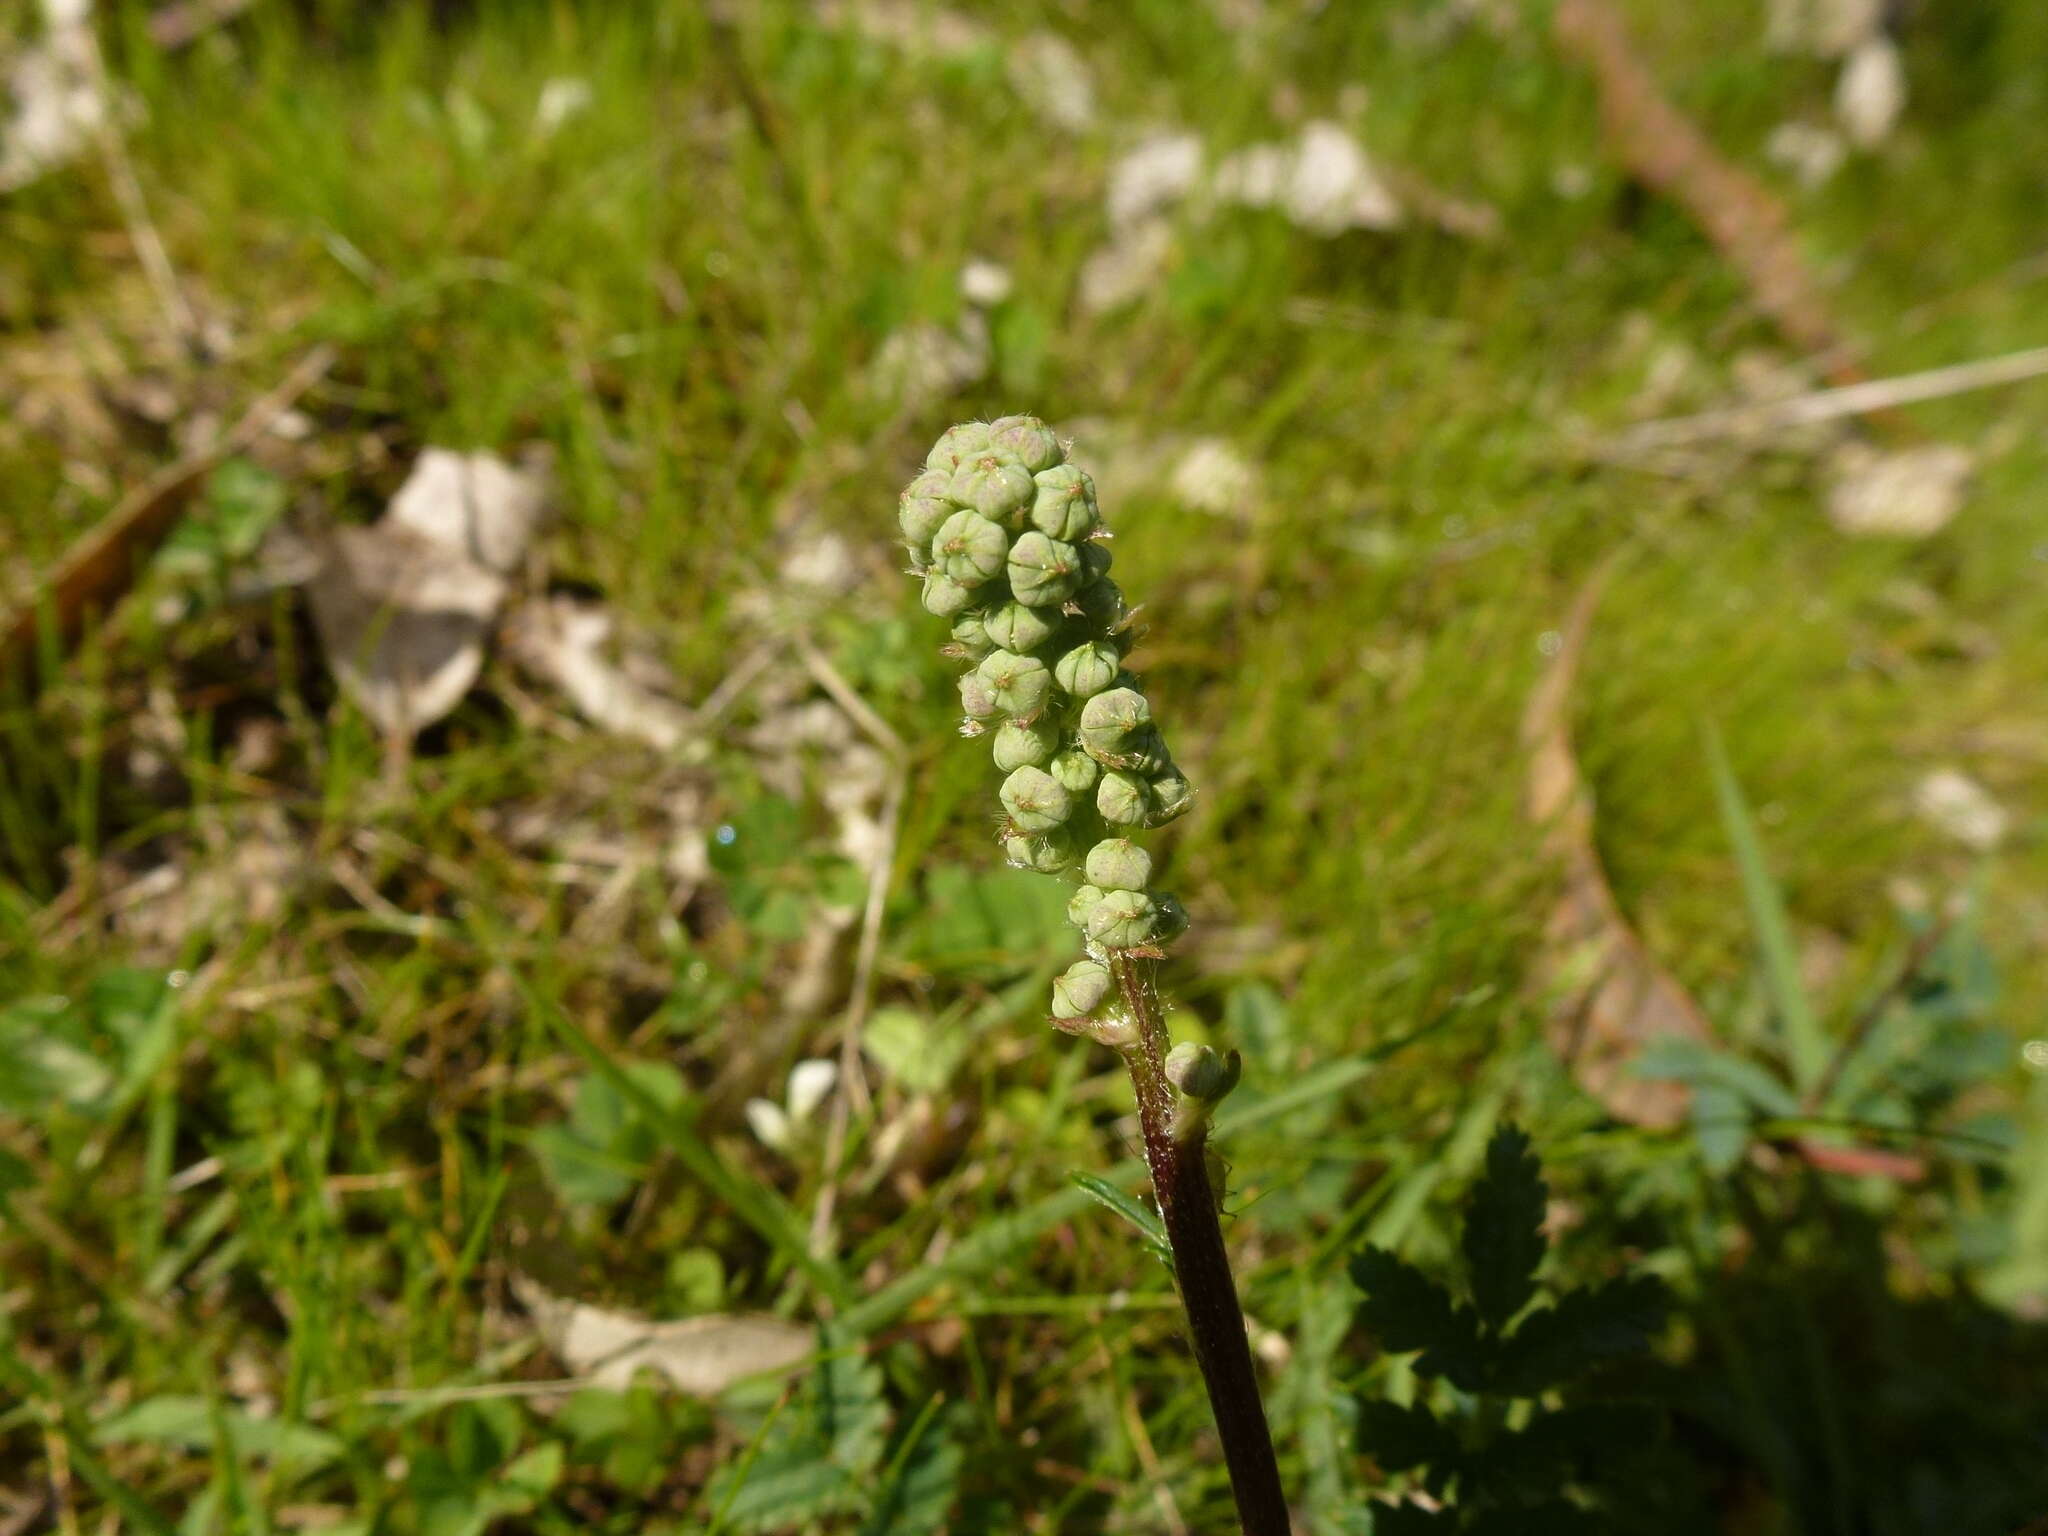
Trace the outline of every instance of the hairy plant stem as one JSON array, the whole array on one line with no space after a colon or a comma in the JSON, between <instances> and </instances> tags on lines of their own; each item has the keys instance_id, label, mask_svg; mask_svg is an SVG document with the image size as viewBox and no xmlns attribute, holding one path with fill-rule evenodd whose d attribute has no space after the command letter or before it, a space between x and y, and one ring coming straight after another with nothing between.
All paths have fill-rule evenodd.
<instances>
[{"instance_id":1,"label":"hairy plant stem","mask_svg":"<svg viewBox=\"0 0 2048 1536\"><path fill-rule=\"evenodd\" d=\"M1138 1030L1138 1040L1124 1055L1135 1086L1146 1153L1197 1360L1209 1394L1244 1536L1289 1536L1290 1523L1271 1440L1205 1159L1206 1129L1179 1140L1171 1134L1176 1095L1163 1069L1169 1035L1156 987L1156 961L1127 951L1111 951L1109 963L1118 991Z\"/></svg>"}]
</instances>

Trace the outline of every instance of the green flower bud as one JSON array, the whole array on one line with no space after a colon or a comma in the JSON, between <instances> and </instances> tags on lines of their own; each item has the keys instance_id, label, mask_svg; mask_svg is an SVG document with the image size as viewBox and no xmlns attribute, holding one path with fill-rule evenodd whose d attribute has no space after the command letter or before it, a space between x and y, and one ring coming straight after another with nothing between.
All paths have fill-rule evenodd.
<instances>
[{"instance_id":1,"label":"green flower bud","mask_svg":"<svg viewBox=\"0 0 2048 1536\"><path fill-rule=\"evenodd\" d=\"M1105 578L1089 585L1080 591L1068 606L1077 610L1091 631L1112 636L1125 634L1134 614L1116 583Z\"/></svg>"},{"instance_id":2,"label":"green flower bud","mask_svg":"<svg viewBox=\"0 0 2048 1536\"><path fill-rule=\"evenodd\" d=\"M1082 587L1083 548L1050 538L1035 529L1022 534L1010 548L1006 565L1011 587L1018 601L1034 606L1060 606Z\"/></svg>"},{"instance_id":3,"label":"green flower bud","mask_svg":"<svg viewBox=\"0 0 2048 1536\"><path fill-rule=\"evenodd\" d=\"M1099 542L1083 542L1078 545L1080 564L1080 578L1078 590L1106 579L1112 564L1112 556L1108 548Z\"/></svg>"},{"instance_id":4,"label":"green flower bud","mask_svg":"<svg viewBox=\"0 0 2048 1536\"><path fill-rule=\"evenodd\" d=\"M1072 464L1062 464L1034 475L1035 494L1030 514L1031 525L1056 540L1074 543L1085 538L1097 527L1099 512L1092 477Z\"/></svg>"},{"instance_id":5,"label":"green flower bud","mask_svg":"<svg viewBox=\"0 0 2048 1536\"><path fill-rule=\"evenodd\" d=\"M973 601L973 593L939 569L933 569L924 573L922 602L927 611L939 617L950 618L960 613Z\"/></svg>"},{"instance_id":6,"label":"green flower bud","mask_svg":"<svg viewBox=\"0 0 2048 1536\"><path fill-rule=\"evenodd\" d=\"M1062 689L1078 698L1087 698L1101 693L1110 688L1120 674L1119 658L1113 645L1104 641L1093 641L1074 648L1059 657L1054 666L1054 677Z\"/></svg>"},{"instance_id":7,"label":"green flower bud","mask_svg":"<svg viewBox=\"0 0 2048 1536\"><path fill-rule=\"evenodd\" d=\"M1164 772L1153 778L1150 785L1152 804L1148 825L1156 827L1164 825L1183 815L1192 804L1193 789L1176 768L1169 764Z\"/></svg>"},{"instance_id":8,"label":"green flower bud","mask_svg":"<svg viewBox=\"0 0 2048 1536\"><path fill-rule=\"evenodd\" d=\"M1153 938L1154 944L1166 944L1179 937L1186 932L1190 922L1189 915L1181 902L1172 894L1158 893L1153 896L1159 915Z\"/></svg>"},{"instance_id":9,"label":"green flower bud","mask_svg":"<svg viewBox=\"0 0 2048 1536\"><path fill-rule=\"evenodd\" d=\"M1073 812L1072 795L1049 774L1036 767L1024 766L1011 771L999 790L999 797L1017 827L1023 832L1047 832L1065 823Z\"/></svg>"},{"instance_id":10,"label":"green flower bud","mask_svg":"<svg viewBox=\"0 0 2048 1536\"><path fill-rule=\"evenodd\" d=\"M1099 765L1083 751L1069 748L1055 753L1048 770L1071 792L1078 796L1094 789L1102 771Z\"/></svg>"},{"instance_id":11,"label":"green flower bud","mask_svg":"<svg viewBox=\"0 0 2048 1536\"><path fill-rule=\"evenodd\" d=\"M986 720L997 714L999 708L993 688L977 669L966 673L959 679L958 690L963 712L972 721Z\"/></svg>"},{"instance_id":12,"label":"green flower bud","mask_svg":"<svg viewBox=\"0 0 2048 1536\"><path fill-rule=\"evenodd\" d=\"M1130 687L1117 687L1090 697L1083 708L1076 734L1081 747L1105 766L1122 766L1138 735L1152 724L1149 705L1143 694Z\"/></svg>"},{"instance_id":13,"label":"green flower bud","mask_svg":"<svg viewBox=\"0 0 2048 1536\"><path fill-rule=\"evenodd\" d=\"M1127 744L1121 765L1148 779L1175 771L1163 739L1155 726L1148 726L1135 733Z\"/></svg>"},{"instance_id":14,"label":"green flower bud","mask_svg":"<svg viewBox=\"0 0 2048 1536\"><path fill-rule=\"evenodd\" d=\"M987 684L999 708L1012 717L1033 717L1042 709L1051 689L1051 674L1044 664L1035 657L997 650L982 660L976 670Z\"/></svg>"},{"instance_id":15,"label":"green flower bud","mask_svg":"<svg viewBox=\"0 0 2048 1536\"><path fill-rule=\"evenodd\" d=\"M1063 826L1034 835L1012 829L1004 838L1003 843L1006 858L1010 866L1046 874L1057 873L1071 866L1075 859L1075 846L1069 830Z\"/></svg>"},{"instance_id":16,"label":"green flower bud","mask_svg":"<svg viewBox=\"0 0 2048 1536\"><path fill-rule=\"evenodd\" d=\"M1151 799L1148 783L1133 774L1122 770L1113 770L1104 773L1097 787L1096 807L1103 820L1114 826L1139 827L1147 824L1151 810Z\"/></svg>"},{"instance_id":17,"label":"green flower bud","mask_svg":"<svg viewBox=\"0 0 2048 1536\"><path fill-rule=\"evenodd\" d=\"M1141 891L1108 889L1088 913L1085 930L1089 938L1111 948L1130 948L1145 943L1152 937L1157 925L1157 909L1149 896Z\"/></svg>"},{"instance_id":18,"label":"green flower bud","mask_svg":"<svg viewBox=\"0 0 2048 1536\"><path fill-rule=\"evenodd\" d=\"M1165 1074L1174 1087L1189 1097L1212 1104L1226 1097L1239 1082L1243 1060L1235 1049L1222 1056L1209 1046L1193 1042L1183 1042L1169 1051L1164 1064Z\"/></svg>"},{"instance_id":19,"label":"green flower bud","mask_svg":"<svg viewBox=\"0 0 2048 1536\"><path fill-rule=\"evenodd\" d=\"M949 479L965 458L986 451L989 443L989 426L978 421L956 425L944 432L926 458L926 470L943 474Z\"/></svg>"},{"instance_id":20,"label":"green flower bud","mask_svg":"<svg viewBox=\"0 0 2048 1536\"><path fill-rule=\"evenodd\" d=\"M989 635L1001 648L1018 653L1034 651L1051 639L1063 620L1058 608L1033 608L1019 602L1009 602L991 613L986 622Z\"/></svg>"},{"instance_id":21,"label":"green flower bud","mask_svg":"<svg viewBox=\"0 0 2048 1536\"><path fill-rule=\"evenodd\" d=\"M997 730L992 746L995 767L1006 773L1020 767L1044 767L1057 747L1057 733L1044 724L1027 724L1011 719Z\"/></svg>"},{"instance_id":22,"label":"green flower bud","mask_svg":"<svg viewBox=\"0 0 2048 1536\"><path fill-rule=\"evenodd\" d=\"M1150 882L1153 861L1145 850L1125 838L1110 838L1097 843L1089 850L1084 867L1086 881L1106 890L1145 891Z\"/></svg>"},{"instance_id":23,"label":"green flower bud","mask_svg":"<svg viewBox=\"0 0 2048 1536\"><path fill-rule=\"evenodd\" d=\"M902 494L899 503L899 524L906 541L914 553L928 551L932 539L939 527L956 509L945 493L950 476L928 472L918 477Z\"/></svg>"},{"instance_id":24,"label":"green flower bud","mask_svg":"<svg viewBox=\"0 0 2048 1536\"><path fill-rule=\"evenodd\" d=\"M1043 421L1030 415L1013 415L1000 418L989 424L989 443L991 450L1013 459L1033 475L1059 464L1064 456L1057 437Z\"/></svg>"},{"instance_id":25,"label":"green flower bud","mask_svg":"<svg viewBox=\"0 0 2048 1536\"><path fill-rule=\"evenodd\" d=\"M976 587L1002 573L1008 553L1008 538L1001 527L974 512L963 509L955 512L940 526L933 538L932 552L935 565L962 587Z\"/></svg>"},{"instance_id":26,"label":"green flower bud","mask_svg":"<svg viewBox=\"0 0 2048 1536\"><path fill-rule=\"evenodd\" d=\"M1108 967L1094 960L1084 959L1075 963L1052 983L1052 1011L1055 1018L1076 1019L1092 1014L1110 993L1112 979Z\"/></svg>"},{"instance_id":27,"label":"green flower bud","mask_svg":"<svg viewBox=\"0 0 2048 1536\"><path fill-rule=\"evenodd\" d=\"M958 654L970 660L980 660L996 647L987 631L983 614L970 610L961 614L955 619L952 629L953 641Z\"/></svg>"},{"instance_id":28,"label":"green flower bud","mask_svg":"<svg viewBox=\"0 0 2048 1536\"><path fill-rule=\"evenodd\" d=\"M1103 899L1105 894L1101 889L1084 883L1077 888L1069 900L1066 909L1066 916L1069 923L1085 931L1091 913Z\"/></svg>"},{"instance_id":29,"label":"green flower bud","mask_svg":"<svg viewBox=\"0 0 2048 1536\"><path fill-rule=\"evenodd\" d=\"M1029 472L1016 462L1001 457L991 450L962 461L949 484L948 493L953 501L973 509L984 518L1000 523L1010 521L1032 503L1036 491Z\"/></svg>"}]
</instances>

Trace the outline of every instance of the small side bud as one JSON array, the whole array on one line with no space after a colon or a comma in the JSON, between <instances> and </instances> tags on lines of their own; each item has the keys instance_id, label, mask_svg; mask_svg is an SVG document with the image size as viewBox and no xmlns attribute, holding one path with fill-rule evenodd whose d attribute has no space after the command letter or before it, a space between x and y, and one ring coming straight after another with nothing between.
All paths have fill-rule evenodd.
<instances>
[{"instance_id":1,"label":"small side bud","mask_svg":"<svg viewBox=\"0 0 2048 1536\"><path fill-rule=\"evenodd\" d=\"M1092 697L1110 688L1119 675L1120 659L1113 645L1104 641L1091 641L1070 650L1060 656L1054 665L1054 677L1062 689L1076 698Z\"/></svg>"},{"instance_id":2,"label":"small side bud","mask_svg":"<svg viewBox=\"0 0 2048 1536\"><path fill-rule=\"evenodd\" d=\"M1114 581L1104 579L1091 584L1078 593L1070 604L1093 631L1106 635L1121 635L1129 629L1135 611L1127 603L1121 590Z\"/></svg>"},{"instance_id":3,"label":"small side bud","mask_svg":"<svg viewBox=\"0 0 2048 1536\"><path fill-rule=\"evenodd\" d=\"M1190 924L1189 914L1177 897L1167 893L1156 893L1153 898L1158 911L1158 918L1152 938L1154 945L1164 945L1179 937L1186 932Z\"/></svg>"},{"instance_id":4,"label":"small side bud","mask_svg":"<svg viewBox=\"0 0 2048 1536\"><path fill-rule=\"evenodd\" d=\"M1096 807L1103 820L1113 826L1135 828L1145 826L1150 818L1151 802L1149 787L1145 781L1124 770L1111 770L1104 773L1097 787Z\"/></svg>"},{"instance_id":5,"label":"small side bud","mask_svg":"<svg viewBox=\"0 0 2048 1536\"><path fill-rule=\"evenodd\" d=\"M1052 983L1052 1016L1056 1019L1080 1019L1094 1013L1111 991L1112 978L1108 967L1095 960L1084 959L1076 962Z\"/></svg>"},{"instance_id":6,"label":"small side bud","mask_svg":"<svg viewBox=\"0 0 2048 1536\"><path fill-rule=\"evenodd\" d=\"M963 461L949 484L948 494L953 501L972 509L985 519L998 523L1009 522L1032 502L1036 489L1029 471L1015 461L1004 458L991 449Z\"/></svg>"},{"instance_id":7,"label":"small side bud","mask_svg":"<svg viewBox=\"0 0 2048 1536\"><path fill-rule=\"evenodd\" d=\"M991 451L1012 459L1033 475L1059 464L1064 456L1057 437L1047 425L1037 417L1019 414L1000 418L989 424L989 444Z\"/></svg>"},{"instance_id":8,"label":"small side bud","mask_svg":"<svg viewBox=\"0 0 2048 1536\"><path fill-rule=\"evenodd\" d=\"M973 592L937 568L924 572L921 600L926 610L938 617L951 618L959 614L974 601Z\"/></svg>"},{"instance_id":9,"label":"small side bud","mask_svg":"<svg viewBox=\"0 0 2048 1536\"><path fill-rule=\"evenodd\" d=\"M1101 767L1083 751L1071 747L1055 753L1048 770L1071 792L1078 796L1093 791L1102 772Z\"/></svg>"},{"instance_id":10,"label":"small side bud","mask_svg":"<svg viewBox=\"0 0 2048 1536\"><path fill-rule=\"evenodd\" d=\"M1144 892L1151 881L1152 861L1147 851L1125 838L1113 838L1098 842L1089 850L1084 867L1086 880L1106 890Z\"/></svg>"},{"instance_id":11,"label":"small side bud","mask_svg":"<svg viewBox=\"0 0 2048 1536\"><path fill-rule=\"evenodd\" d=\"M1005 569L1013 592L1019 602L1036 607L1063 605L1083 585L1083 548L1050 538L1035 529L1022 534L1010 548Z\"/></svg>"},{"instance_id":12,"label":"small side bud","mask_svg":"<svg viewBox=\"0 0 2048 1536\"><path fill-rule=\"evenodd\" d=\"M1021 767L1045 767L1057 744L1057 733L1042 724L1025 724L1012 720L1004 723L995 734L992 746L992 755L997 768L1006 773Z\"/></svg>"},{"instance_id":13,"label":"small side bud","mask_svg":"<svg viewBox=\"0 0 2048 1536\"><path fill-rule=\"evenodd\" d=\"M1148 895L1140 890L1104 890L1101 900L1089 912L1085 931L1089 938L1110 948L1127 949L1147 943L1152 937L1157 921L1157 909Z\"/></svg>"},{"instance_id":14,"label":"small side bud","mask_svg":"<svg viewBox=\"0 0 2048 1536\"><path fill-rule=\"evenodd\" d=\"M1085 932L1090 915L1103 899L1105 894L1099 887L1083 884L1077 888L1067 903L1066 916L1069 923Z\"/></svg>"},{"instance_id":15,"label":"small side bud","mask_svg":"<svg viewBox=\"0 0 2048 1536\"><path fill-rule=\"evenodd\" d=\"M940 525L932 539L932 553L935 565L954 581L966 587L978 586L1001 574L1006 564L1009 542L1004 530L995 522L975 512L963 509L955 512Z\"/></svg>"},{"instance_id":16,"label":"small side bud","mask_svg":"<svg viewBox=\"0 0 2048 1536\"><path fill-rule=\"evenodd\" d=\"M1121 766L1135 736L1151 724L1150 707L1143 694L1130 687L1117 687L1090 697L1082 710L1076 734L1081 747L1105 766Z\"/></svg>"},{"instance_id":17,"label":"small side bud","mask_svg":"<svg viewBox=\"0 0 2048 1536\"><path fill-rule=\"evenodd\" d=\"M1193 789L1178 771L1170 766L1167 770L1151 780L1150 788L1152 802L1146 825L1154 827L1165 825L1183 815L1192 806Z\"/></svg>"},{"instance_id":18,"label":"small side bud","mask_svg":"<svg viewBox=\"0 0 2048 1536\"><path fill-rule=\"evenodd\" d=\"M899 502L899 524L906 543L915 551L927 551L939 527L956 509L945 493L950 476L928 472L915 479L902 493Z\"/></svg>"},{"instance_id":19,"label":"small side bud","mask_svg":"<svg viewBox=\"0 0 2048 1536\"><path fill-rule=\"evenodd\" d=\"M1043 708L1052 687L1051 674L1044 664L1035 657L998 650L983 659L975 671L987 685L998 707L1012 717L1033 717Z\"/></svg>"},{"instance_id":20,"label":"small side bud","mask_svg":"<svg viewBox=\"0 0 2048 1536\"><path fill-rule=\"evenodd\" d=\"M987 617L986 626L990 638L1003 649L1019 653L1035 651L1053 637L1060 625L1062 615L1055 608L1034 608L1018 602L1003 604Z\"/></svg>"},{"instance_id":21,"label":"small side bud","mask_svg":"<svg viewBox=\"0 0 2048 1536\"><path fill-rule=\"evenodd\" d=\"M1214 1107L1237 1086L1243 1061L1235 1049L1221 1056L1209 1046L1185 1041L1169 1051L1164 1064L1165 1074L1180 1094L1168 1129L1175 1141L1189 1141L1205 1132Z\"/></svg>"},{"instance_id":22,"label":"small side bud","mask_svg":"<svg viewBox=\"0 0 2048 1536\"><path fill-rule=\"evenodd\" d=\"M996 648L987 631L983 615L971 610L962 613L955 619L952 629L953 644L958 648L956 654L966 659L978 662Z\"/></svg>"},{"instance_id":23,"label":"small side bud","mask_svg":"<svg viewBox=\"0 0 2048 1536\"><path fill-rule=\"evenodd\" d=\"M944 474L949 479L967 457L986 451L989 443L989 425L979 422L957 424L943 433L927 455L926 466L928 471Z\"/></svg>"},{"instance_id":24,"label":"small side bud","mask_svg":"<svg viewBox=\"0 0 2048 1536\"><path fill-rule=\"evenodd\" d=\"M1007 862L1013 867L1045 874L1055 874L1071 867L1076 859L1075 844L1067 827L1058 827L1043 833L1032 834L1013 827L1003 837L1003 846Z\"/></svg>"},{"instance_id":25,"label":"small side bud","mask_svg":"<svg viewBox=\"0 0 2048 1536\"><path fill-rule=\"evenodd\" d=\"M1005 779L998 795L1019 830L1029 833L1045 833L1063 825L1072 814L1073 803L1071 795L1050 775L1035 767L1019 767Z\"/></svg>"},{"instance_id":26,"label":"small side bud","mask_svg":"<svg viewBox=\"0 0 2048 1536\"><path fill-rule=\"evenodd\" d=\"M959 679L958 690L963 712L970 721L984 721L998 714L998 703L994 691L978 669L966 673Z\"/></svg>"},{"instance_id":27,"label":"small side bud","mask_svg":"<svg viewBox=\"0 0 2048 1536\"><path fill-rule=\"evenodd\" d=\"M1099 519L1099 510L1092 478L1074 465L1059 465L1035 476L1035 496L1029 516L1032 526L1055 540L1074 543L1084 539L1096 529Z\"/></svg>"}]
</instances>

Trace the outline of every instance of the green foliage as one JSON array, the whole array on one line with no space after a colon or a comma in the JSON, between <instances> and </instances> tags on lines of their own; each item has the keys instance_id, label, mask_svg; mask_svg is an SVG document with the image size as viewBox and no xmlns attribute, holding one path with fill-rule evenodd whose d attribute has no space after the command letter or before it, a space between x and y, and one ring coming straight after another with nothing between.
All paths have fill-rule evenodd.
<instances>
[{"instance_id":1,"label":"green foliage","mask_svg":"<svg viewBox=\"0 0 2048 1536\"><path fill-rule=\"evenodd\" d=\"M858 1517L863 1536L931 1536L947 1528L948 1513L957 1499L962 1457L934 1403L890 1442L895 1416L885 1396L881 1369L857 1349L833 1348L828 1330L827 1351L806 1381L771 1411L753 1444L713 1479L706 1496L715 1529L768 1532L799 1528L832 1516Z\"/></svg>"},{"instance_id":2,"label":"green foliage","mask_svg":"<svg viewBox=\"0 0 2048 1536\"><path fill-rule=\"evenodd\" d=\"M1486 1145L1485 1170L1466 1204L1462 1243L1472 1304L1459 1303L1449 1289L1383 1248L1368 1245L1351 1260L1351 1277L1364 1293L1359 1320L1387 1354L1418 1352L1416 1375L1455 1387L1459 1408L1371 1399L1357 1403L1357 1443L1384 1472L1411 1473L1434 1498L1456 1502L1437 1511L1410 1504L1374 1507L1375 1531L1596 1531L1601 1484L1643 1439L1646 1407L1558 1397L1601 1366L1644 1353L1662 1327L1669 1300L1661 1281L1625 1276L1594 1287L1559 1289L1552 1301L1529 1310L1548 1245L1541 1228L1548 1194L1527 1134L1504 1123Z\"/></svg>"},{"instance_id":3,"label":"green foliage","mask_svg":"<svg viewBox=\"0 0 2048 1536\"><path fill-rule=\"evenodd\" d=\"M582 1078L575 1087L572 1111L565 1122L536 1130L528 1142L564 1202L574 1205L607 1205L625 1197L636 1185L662 1142L659 1124L610 1077L595 1072ZM622 1068L631 1082L671 1114L683 1110L686 1087L674 1068L656 1062L628 1062Z\"/></svg>"}]
</instances>

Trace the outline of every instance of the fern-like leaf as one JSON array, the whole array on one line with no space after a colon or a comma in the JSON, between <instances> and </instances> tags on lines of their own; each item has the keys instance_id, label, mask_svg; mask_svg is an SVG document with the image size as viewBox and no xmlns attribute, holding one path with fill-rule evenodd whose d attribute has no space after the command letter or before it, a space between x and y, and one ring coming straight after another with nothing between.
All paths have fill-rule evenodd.
<instances>
[{"instance_id":1,"label":"fern-like leaf","mask_svg":"<svg viewBox=\"0 0 2048 1536\"><path fill-rule=\"evenodd\" d=\"M1387 1250L1368 1245L1352 1259L1349 1272L1365 1294L1360 1318L1388 1353L1424 1352L1416 1367L1421 1373L1446 1377L1464 1390L1474 1390L1481 1376L1482 1348L1477 1318L1470 1308L1457 1305L1447 1290Z\"/></svg>"},{"instance_id":2,"label":"fern-like leaf","mask_svg":"<svg viewBox=\"0 0 2048 1536\"><path fill-rule=\"evenodd\" d=\"M1528 1136L1513 1124L1504 1124L1495 1132L1487 1147L1485 1173L1474 1189L1464 1224L1463 1247L1469 1268L1473 1299L1481 1318L1498 1332L1528 1303L1534 1293L1536 1271L1548 1246L1542 1232L1547 1190Z\"/></svg>"}]
</instances>

